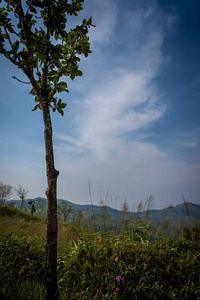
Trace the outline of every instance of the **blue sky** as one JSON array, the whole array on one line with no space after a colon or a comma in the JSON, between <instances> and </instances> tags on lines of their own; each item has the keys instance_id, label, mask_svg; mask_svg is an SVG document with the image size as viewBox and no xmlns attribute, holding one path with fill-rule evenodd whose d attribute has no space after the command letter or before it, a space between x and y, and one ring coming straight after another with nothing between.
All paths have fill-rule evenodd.
<instances>
[{"instance_id":1,"label":"blue sky","mask_svg":"<svg viewBox=\"0 0 200 300\"><path fill-rule=\"evenodd\" d=\"M126 198L130 211L136 209L140 200L144 201L152 194L154 198L152 208L164 208L171 204L175 205L182 202L182 194L187 201L200 204L200 151L200 57L200 4L198 0L188 1L152 0L148 1L116 0L86 0L78 18L72 20L71 24L79 23L81 19L91 16L96 27L90 28L90 38L92 53L88 58L82 58L80 68L83 72L83 76L72 81L66 78L69 89L69 94L62 93L62 100L68 104L63 117L52 112L56 168L61 172L58 181L58 198L66 199L75 203L90 204L88 181L90 181L93 203L98 205L109 189L108 205L120 208ZM40 111L32 112L35 100L29 94L30 86L18 82L11 77L14 76L26 81L25 76L14 66L1 55L0 60L0 77L1 81L0 108L0 182L12 184L15 188L19 183L29 191L28 197L45 196L46 183L42 116ZM16 193L12 194L11 199L17 199Z\"/></svg>"}]
</instances>

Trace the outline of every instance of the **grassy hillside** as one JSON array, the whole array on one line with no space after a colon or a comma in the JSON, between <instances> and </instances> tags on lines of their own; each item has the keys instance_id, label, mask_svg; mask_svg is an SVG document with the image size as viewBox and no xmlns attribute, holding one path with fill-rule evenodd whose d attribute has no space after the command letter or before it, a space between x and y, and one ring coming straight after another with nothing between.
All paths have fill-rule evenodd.
<instances>
[{"instance_id":1,"label":"grassy hillside","mask_svg":"<svg viewBox=\"0 0 200 300\"><path fill-rule=\"evenodd\" d=\"M77 216L81 213L81 217L78 223L85 228L89 228L93 227L93 229L98 230L100 229L106 231L113 230L117 231L121 230L123 221L130 224L135 222L139 218L150 223L151 223L151 228L158 232L165 231L165 234L170 233L177 235L177 233L182 227L195 226L200 228L200 205L189 203L184 203L174 206L176 207L170 206L168 208L160 210L148 209L148 203L143 203L141 202L137 212L124 211L120 211L104 205L100 206L92 205L79 205L65 200L58 200L58 206L64 201L71 209L71 211L67 217L67 223L72 225L77 224ZM30 200L34 200L36 209L35 215L45 216L47 203L45 198L36 198L34 199L29 199L24 201L24 209L28 211L28 203ZM17 200L8 201L9 205L14 203L17 208L21 208L21 201ZM43 209L36 203L42 200ZM61 221L63 221L63 217L61 213L59 217Z\"/></svg>"},{"instance_id":2,"label":"grassy hillside","mask_svg":"<svg viewBox=\"0 0 200 300\"><path fill-rule=\"evenodd\" d=\"M91 300L112 299L145 299L155 300L176 299L193 300L200 299L200 245L199 241L200 233L197 228L190 226L178 239L173 236L164 239L164 235L156 235L152 232L148 222L139 217L130 223L126 218L123 219L121 231L117 232L101 231L95 232L90 229L85 229L65 223L59 223L58 258L58 285L61 300L68 299L72 300L85 299ZM45 250L45 218L38 217L5 205L0 205L0 299L18 300L29 299L46 299L46 294L44 280Z\"/></svg>"},{"instance_id":3,"label":"grassy hillside","mask_svg":"<svg viewBox=\"0 0 200 300\"><path fill-rule=\"evenodd\" d=\"M35 215L31 215L30 213L24 212L16 208L5 205L0 205L0 236L9 236L13 235L18 236L22 235L29 236L36 238L38 242L41 246L45 246L46 223L46 219ZM73 241L77 239L79 228L66 223L58 222L58 249L60 250L65 249L72 246Z\"/></svg>"}]
</instances>

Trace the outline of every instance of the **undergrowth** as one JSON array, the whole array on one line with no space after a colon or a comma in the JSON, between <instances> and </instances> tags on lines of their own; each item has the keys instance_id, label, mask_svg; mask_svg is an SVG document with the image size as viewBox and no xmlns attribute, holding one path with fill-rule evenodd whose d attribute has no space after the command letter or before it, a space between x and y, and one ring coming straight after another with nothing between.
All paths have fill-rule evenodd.
<instances>
[{"instance_id":1,"label":"undergrowth","mask_svg":"<svg viewBox=\"0 0 200 300\"><path fill-rule=\"evenodd\" d=\"M175 239L169 238L158 239L151 234L147 223L138 219L131 227L124 222L120 233L108 232L94 232L65 224L59 224L58 263L58 283L60 299L64 300L69 299L73 300L84 299L92 300L111 299L144 299L161 300L176 299L193 300L200 299L200 244L198 239L193 239L194 235L183 234L182 238ZM42 221L36 221L24 219L20 216L8 216L4 215L1 219L1 224L10 218L10 229L6 231L1 230L0 239L0 299L46 299L46 294L44 281L45 247L36 224L40 226ZM23 220L19 227L19 219ZM14 223L18 230L14 230ZM29 226L29 230L24 230Z\"/></svg>"}]
</instances>

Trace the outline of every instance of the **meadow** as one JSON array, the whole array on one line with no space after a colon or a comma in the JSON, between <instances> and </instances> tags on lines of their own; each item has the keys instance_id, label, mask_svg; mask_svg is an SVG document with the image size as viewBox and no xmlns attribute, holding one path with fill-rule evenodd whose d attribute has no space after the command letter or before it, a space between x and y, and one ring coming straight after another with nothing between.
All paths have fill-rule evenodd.
<instances>
[{"instance_id":1,"label":"meadow","mask_svg":"<svg viewBox=\"0 0 200 300\"><path fill-rule=\"evenodd\" d=\"M84 229L80 226L59 222L58 237L58 282L60 299L92 299L150 299L154 300L167 299L200 299L200 246L199 239L200 233L198 228L193 226L180 230L178 237L167 235L158 230L159 234L152 232L148 222L137 218L129 223L125 218L121 220L120 231L107 231L99 229L95 231L91 228ZM0 205L0 299L46 299L46 294L44 280L45 250L45 219L6 205Z\"/></svg>"}]
</instances>

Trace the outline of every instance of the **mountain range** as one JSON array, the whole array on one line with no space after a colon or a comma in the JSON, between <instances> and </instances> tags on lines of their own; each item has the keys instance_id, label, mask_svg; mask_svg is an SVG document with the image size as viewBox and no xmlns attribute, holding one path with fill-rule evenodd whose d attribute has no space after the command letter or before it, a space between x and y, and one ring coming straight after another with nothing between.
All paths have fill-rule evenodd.
<instances>
[{"instance_id":1,"label":"mountain range","mask_svg":"<svg viewBox=\"0 0 200 300\"><path fill-rule=\"evenodd\" d=\"M127 209L122 210L118 210L110 207L104 204L101 206L91 204L89 205L85 205L75 204L67 200L62 200L58 199L58 206L65 203L68 208L70 207L72 209L67 217L67 223L74 223L77 218L77 215L81 216L81 221L83 226L86 227L86 224L93 222L98 226L104 226L106 230L111 230L116 227L118 223L126 222L130 223L134 220L142 220L149 221L157 227L163 227L168 230L172 230L174 228L192 226L196 226L200 229L200 205L187 202L159 210L157 209L145 209L145 205L139 207L137 212L132 212ZM28 208L28 203L30 200L34 201L36 208L36 214L40 213L37 204L39 203L43 205L43 215L45 216L46 213L47 201L45 198L37 197L38 198L24 200L24 209L27 210ZM11 204L15 204L16 209L21 207L21 200L9 200L8 203Z\"/></svg>"}]
</instances>

